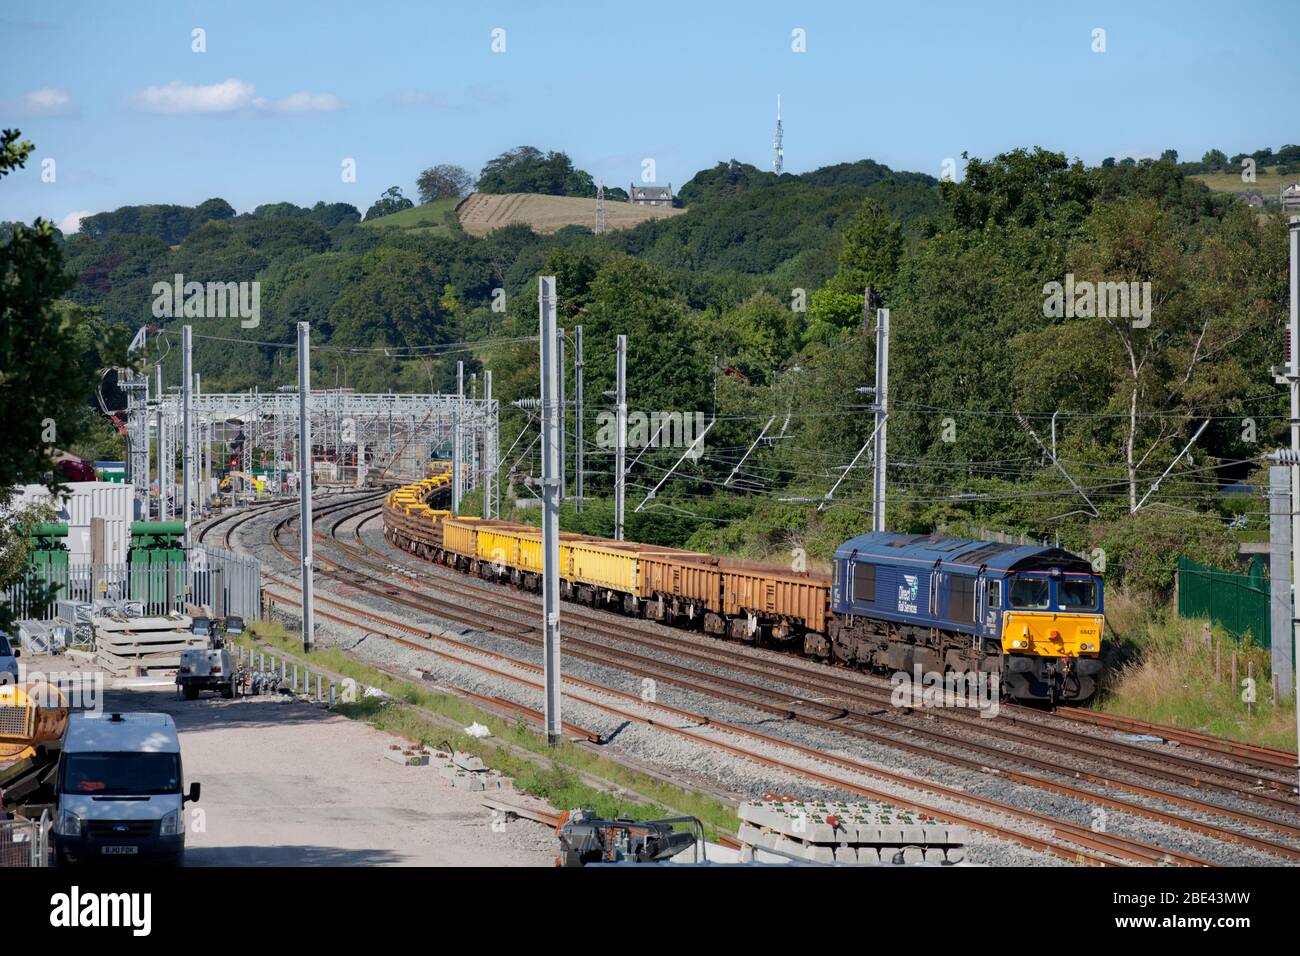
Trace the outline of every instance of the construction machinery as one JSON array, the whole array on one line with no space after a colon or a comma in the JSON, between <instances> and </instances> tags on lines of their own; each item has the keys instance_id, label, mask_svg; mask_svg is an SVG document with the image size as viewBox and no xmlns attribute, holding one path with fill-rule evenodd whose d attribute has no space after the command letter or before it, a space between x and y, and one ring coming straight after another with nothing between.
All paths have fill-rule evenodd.
<instances>
[{"instance_id":1,"label":"construction machinery","mask_svg":"<svg viewBox=\"0 0 1300 956\"><path fill-rule=\"evenodd\" d=\"M52 805L54 800L54 782L61 743L69 720L70 709L62 692L52 684L36 681L25 684L0 684L0 808L27 816L39 816L41 809Z\"/></svg>"},{"instance_id":2,"label":"construction machinery","mask_svg":"<svg viewBox=\"0 0 1300 956\"><path fill-rule=\"evenodd\" d=\"M241 471L231 471L220 481L219 490L223 493L228 493L234 490L240 490L234 488L234 480L237 479L243 482L242 490L252 489L257 496L265 493L266 484L265 480L249 473Z\"/></svg>"},{"instance_id":3,"label":"construction machinery","mask_svg":"<svg viewBox=\"0 0 1300 956\"><path fill-rule=\"evenodd\" d=\"M673 857L695 848L694 862L701 862L700 852L705 843L702 823L695 817L680 817L643 821L625 819L603 819L586 810L573 810L562 816L558 829L560 849L557 865L564 867L668 863ZM686 830L677 830L677 826L685 826Z\"/></svg>"}]
</instances>

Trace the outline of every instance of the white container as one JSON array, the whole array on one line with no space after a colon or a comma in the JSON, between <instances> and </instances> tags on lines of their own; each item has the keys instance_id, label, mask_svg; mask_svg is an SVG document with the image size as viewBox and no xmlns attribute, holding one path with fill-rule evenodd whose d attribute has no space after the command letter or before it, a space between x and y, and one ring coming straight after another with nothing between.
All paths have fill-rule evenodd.
<instances>
[{"instance_id":1,"label":"white container","mask_svg":"<svg viewBox=\"0 0 1300 956\"><path fill-rule=\"evenodd\" d=\"M87 563L92 560L91 522L93 518L103 518L105 525L106 564L118 564L127 562L130 526L134 512L134 489L130 484L107 482L81 482L68 484L69 491L54 503L55 520L68 523L69 531L66 541L70 564ZM17 510L31 503L49 503L49 491L43 485L24 485L17 488L10 507Z\"/></svg>"},{"instance_id":2,"label":"white container","mask_svg":"<svg viewBox=\"0 0 1300 956\"><path fill-rule=\"evenodd\" d=\"M60 511L66 513L69 526L67 542L70 563L83 563L92 561L91 518L102 518L105 524L105 563L116 564L126 563L129 544L129 530L133 512L133 489L131 485L108 482L82 482L69 485L70 492L61 501Z\"/></svg>"},{"instance_id":3,"label":"white container","mask_svg":"<svg viewBox=\"0 0 1300 956\"><path fill-rule=\"evenodd\" d=\"M43 503L48 502L50 496L48 490L45 486L37 484L15 486L12 490L12 496L9 506L4 512L9 513L16 512L34 503Z\"/></svg>"}]
</instances>

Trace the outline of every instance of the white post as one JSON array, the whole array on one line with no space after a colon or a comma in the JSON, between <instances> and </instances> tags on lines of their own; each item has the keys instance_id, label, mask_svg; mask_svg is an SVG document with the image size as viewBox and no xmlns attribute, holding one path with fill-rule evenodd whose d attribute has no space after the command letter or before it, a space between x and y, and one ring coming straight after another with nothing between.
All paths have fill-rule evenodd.
<instances>
[{"instance_id":1,"label":"white post","mask_svg":"<svg viewBox=\"0 0 1300 956\"><path fill-rule=\"evenodd\" d=\"M482 466L483 480L482 484L483 502L482 514L485 519L493 517L492 502L495 461L495 436L493 432L491 416L492 394L492 370L484 370L484 393L485 401L484 412Z\"/></svg>"},{"instance_id":2,"label":"white post","mask_svg":"<svg viewBox=\"0 0 1300 956\"><path fill-rule=\"evenodd\" d=\"M192 369L192 334L190 325L184 325L183 331L182 418L182 519L184 523L184 547L188 554L190 547L190 534L192 498L191 494L193 475L193 452L191 406L194 379Z\"/></svg>"},{"instance_id":3,"label":"white post","mask_svg":"<svg viewBox=\"0 0 1300 956\"><path fill-rule=\"evenodd\" d=\"M560 706L560 612L558 570L559 566L559 472L561 464L558 421L560 410L558 402L559 378L557 357L555 276L539 277L541 427L543 477L542 482L543 514L543 605L545 696L545 719L548 742L553 745L559 741L562 730Z\"/></svg>"},{"instance_id":4,"label":"white post","mask_svg":"<svg viewBox=\"0 0 1300 956\"><path fill-rule=\"evenodd\" d=\"M1292 573L1292 607L1288 610L1292 620L1291 638L1292 647L1296 647L1298 617L1293 603L1300 594L1300 521L1300 216L1292 216L1289 221L1289 284L1290 398L1291 444L1292 463L1290 473ZM1296 711L1297 731L1300 736L1300 680L1294 680L1292 686L1298 690ZM1289 669L1289 660L1282 670Z\"/></svg>"},{"instance_id":5,"label":"white post","mask_svg":"<svg viewBox=\"0 0 1300 956\"><path fill-rule=\"evenodd\" d=\"M876 449L873 479L873 531L882 532L886 530L886 498L887 452L889 319L889 309L877 309L875 413L876 427Z\"/></svg>"},{"instance_id":6,"label":"white post","mask_svg":"<svg viewBox=\"0 0 1300 956\"><path fill-rule=\"evenodd\" d=\"M566 471L567 442L566 437L566 415L567 417L565 380L566 362L566 352L565 329L557 329L558 404L558 438L560 459L559 480L560 499L561 503L567 496Z\"/></svg>"},{"instance_id":7,"label":"white post","mask_svg":"<svg viewBox=\"0 0 1300 956\"><path fill-rule=\"evenodd\" d=\"M164 395L162 384L162 368L160 363L155 366L155 390L157 402L157 413L156 417L157 433L156 437L158 465L157 472L159 509L158 507L158 520L168 520L170 514L165 477L166 447L165 433L167 428L163 405Z\"/></svg>"},{"instance_id":8,"label":"white post","mask_svg":"<svg viewBox=\"0 0 1300 956\"><path fill-rule=\"evenodd\" d=\"M580 325L575 327L575 413L574 430L575 450L574 454L575 474L575 509L580 514L582 510L584 488L583 469L584 465L583 458L583 329Z\"/></svg>"},{"instance_id":9,"label":"white post","mask_svg":"<svg viewBox=\"0 0 1300 956\"><path fill-rule=\"evenodd\" d=\"M1269 508L1270 548L1270 599L1271 660L1272 672L1277 675L1279 695L1286 696L1290 694L1293 686L1291 664L1291 616L1289 587L1291 552L1291 526L1289 482L1290 469L1283 465L1272 465L1269 470L1270 480Z\"/></svg>"},{"instance_id":10,"label":"white post","mask_svg":"<svg viewBox=\"0 0 1300 956\"><path fill-rule=\"evenodd\" d=\"M463 477L462 470L462 405L464 392L463 361L457 361L457 399L454 407L453 418L452 498L451 503L451 511L457 517L460 513L461 489Z\"/></svg>"},{"instance_id":11,"label":"white post","mask_svg":"<svg viewBox=\"0 0 1300 956\"><path fill-rule=\"evenodd\" d=\"M140 415L141 426L140 431L140 437L143 444L143 453L142 458L144 470L143 479L144 501L144 512L141 516L143 520L152 520L152 515L150 509L151 499L149 488L153 454L150 447L148 401L150 394L150 386L148 373L144 373L142 377L144 381L143 402Z\"/></svg>"},{"instance_id":12,"label":"white post","mask_svg":"<svg viewBox=\"0 0 1300 956\"><path fill-rule=\"evenodd\" d=\"M300 528L302 642L304 651L312 652L314 640L312 545L312 441L309 411L310 383L310 323L300 322L298 326L299 453L300 478L299 482Z\"/></svg>"},{"instance_id":13,"label":"white post","mask_svg":"<svg viewBox=\"0 0 1300 956\"><path fill-rule=\"evenodd\" d=\"M615 525L614 534L615 540L624 540L625 461L626 451L627 406L626 401L626 335L617 335L616 383L616 437L615 472Z\"/></svg>"}]
</instances>

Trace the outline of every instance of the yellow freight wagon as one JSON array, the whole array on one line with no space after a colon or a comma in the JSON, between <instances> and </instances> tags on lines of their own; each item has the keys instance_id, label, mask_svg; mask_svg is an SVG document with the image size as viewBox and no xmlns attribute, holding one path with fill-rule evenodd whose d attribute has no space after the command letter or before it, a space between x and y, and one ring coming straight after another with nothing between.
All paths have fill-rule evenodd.
<instances>
[{"instance_id":1,"label":"yellow freight wagon","mask_svg":"<svg viewBox=\"0 0 1300 956\"><path fill-rule=\"evenodd\" d=\"M463 558L468 562L477 558L477 542L478 526L483 519L464 516L446 518L441 524L443 528L443 547L445 551Z\"/></svg>"},{"instance_id":2,"label":"yellow freight wagon","mask_svg":"<svg viewBox=\"0 0 1300 956\"><path fill-rule=\"evenodd\" d=\"M640 590L639 547L634 544L620 544L616 542L597 542L590 539L560 543L561 565L569 569L568 578L572 583L585 585L630 596L636 596Z\"/></svg>"},{"instance_id":3,"label":"yellow freight wagon","mask_svg":"<svg viewBox=\"0 0 1300 956\"><path fill-rule=\"evenodd\" d=\"M516 527L503 527L489 526L485 521L476 536L476 555L479 561L490 563L496 569L498 574L505 570L516 568L519 563L520 542L519 538L520 530Z\"/></svg>"},{"instance_id":4,"label":"yellow freight wagon","mask_svg":"<svg viewBox=\"0 0 1300 956\"><path fill-rule=\"evenodd\" d=\"M492 570L491 577L508 578L515 584L533 588L537 583L532 577L541 573L543 564L541 534L540 530L533 526L501 522L491 522L491 529L481 522L477 542L479 562L491 562Z\"/></svg>"}]
</instances>

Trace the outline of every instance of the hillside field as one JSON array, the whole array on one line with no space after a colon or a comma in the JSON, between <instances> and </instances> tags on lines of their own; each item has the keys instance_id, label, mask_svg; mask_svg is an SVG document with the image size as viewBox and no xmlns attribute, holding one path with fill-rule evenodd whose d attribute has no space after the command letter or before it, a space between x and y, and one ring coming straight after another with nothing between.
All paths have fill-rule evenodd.
<instances>
[{"instance_id":1,"label":"hillside field","mask_svg":"<svg viewBox=\"0 0 1300 956\"><path fill-rule=\"evenodd\" d=\"M427 204L417 206L371 220L365 220L362 225L373 227L393 227L446 235L450 233L444 220L446 213L454 210L459 201L455 196L444 199L439 199Z\"/></svg>"},{"instance_id":2,"label":"hillside field","mask_svg":"<svg viewBox=\"0 0 1300 956\"><path fill-rule=\"evenodd\" d=\"M459 211L459 219L466 232L475 236L482 236L495 229L517 222L526 223L540 234L554 233L566 226L575 225L595 229L597 203L595 199L523 193L494 194L474 193L465 200ZM366 226L400 228L423 232L447 234L444 213L456 207L457 199L444 199L364 222ZM664 218L682 213L683 209L632 205L625 201L605 200L607 222L610 229L628 229L650 219Z\"/></svg>"},{"instance_id":3,"label":"hillside field","mask_svg":"<svg viewBox=\"0 0 1300 956\"><path fill-rule=\"evenodd\" d=\"M1225 173L1195 174L1188 177L1203 183L1214 192L1240 193L1255 191L1262 193L1266 199L1277 200L1279 189L1284 185L1300 181L1300 174L1280 175L1270 168L1259 168L1254 183L1243 182L1239 173Z\"/></svg>"},{"instance_id":4,"label":"hillside field","mask_svg":"<svg viewBox=\"0 0 1300 956\"><path fill-rule=\"evenodd\" d=\"M482 236L495 229L517 222L527 223L538 233L553 233L566 226L576 225L595 229L597 201L593 199L522 193L500 194L475 193L468 198L459 210L460 222L468 234ZM644 221L655 218L664 218L681 213L683 209L639 206L622 201L605 200L607 222L610 229L632 228Z\"/></svg>"}]
</instances>

